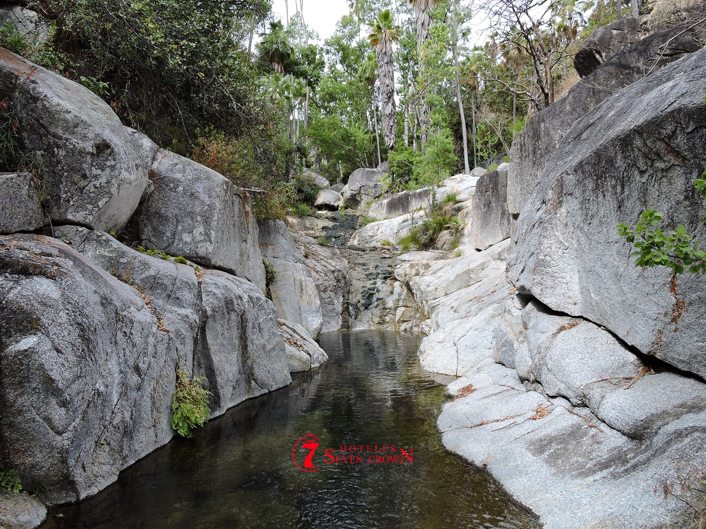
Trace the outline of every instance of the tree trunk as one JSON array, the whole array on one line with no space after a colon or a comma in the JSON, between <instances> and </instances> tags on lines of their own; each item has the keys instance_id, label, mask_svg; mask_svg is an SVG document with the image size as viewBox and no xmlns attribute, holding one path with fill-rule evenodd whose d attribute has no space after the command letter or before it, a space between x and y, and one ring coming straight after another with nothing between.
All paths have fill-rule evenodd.
<instances>
[{"instance_id":1,"label":"tree trunk","mask_svg":"<svg viewBox=\"0 0 706 529\"><path fill-rule=\"evenodd\" d=\"M378 130L377 114L376 109L376 104L374 100L373 102L373 106L374 124L375 132L377 147L378 165L382 164L381 155L380 144Z\"/></svg>"},{"instance_id":2,"label":"tree trunk","mask_svg":"<svg viewBox=\"0 0 706 529\"><path fill-rule=\"evenodd\" d=\"M432 24L432 20L429 12L436 2L436 0L414 0L413 3L416 19L417 35L417 49L420 73L422 79L427 68L424 56L424 45L429 37L429 28ZM430 109L427 101L426 94L422 94L419 109L419 116L421 132L422 148L426 145L427 131L430 125Z\"/></svg>"},{"instance_id":3,"label":"tree trunk","mask_svg":"<svg viewBox=\"0 0 706 529\"><path fill-rule=\"evenodd\" d=\"M383 137L385 144L389 150L394 150L396 143L397 119L397 112L395 98L394 73L393 54L392 43L388 35L383 32L376 48L378 65L378 75L380 83L381 117Z\"/></svg>"},{"instance_id":4,"label":"tree trunk","mask_svg":"<svg viewBox=\"0 0 706 529\"><path fill-rule=\"evenodd\" d=\"M456 91L460 115L462 131L462 137L464 161L464 168L465 174L470 174L468 150L468 142L465 115L462 98L458 60L458 30L457 7L458 0L455 0L453 4L453 34L452 38L453 54L454 67L455 71Z\"/></svg>"},{"instance_id":5,"label":"tree trunk","mask_svg":"<svg viewBox=\"0 0 706 529\"><path fill-rule=\"evenodd\" d=\"M638 0L631 0L632 12L632 16L635 18L639 17L639 11Z\"/></svg>"}]
</instances>

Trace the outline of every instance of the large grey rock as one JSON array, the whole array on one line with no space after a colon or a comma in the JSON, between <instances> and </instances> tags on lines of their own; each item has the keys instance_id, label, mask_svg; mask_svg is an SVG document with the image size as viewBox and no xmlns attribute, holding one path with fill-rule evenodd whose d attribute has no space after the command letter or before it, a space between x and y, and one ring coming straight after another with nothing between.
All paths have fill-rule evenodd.
<instances>
[{"instance_id":1,"label":"large grey rock","mask_svg":"<svg viewBox=\"0 0 706 529\"><path fill-rule=\"evenodd\" d=\"M369 202L381 196L383 192L382 184L379 180L383 173L376 169L361 168L353 172L350 176L347 184L341 193L347 208L352 209L367 208Z\"/></svg>"},{"instance_id":2,"label":"large grey rock","mask_svg":"<svg viewBox=\"0 0 706 529\"><path fill-rule=\"evenodd\" d=\"M43 227L43 214L38 193L30 175L23 173L18 174L0 174L0 234L9 234L17 232L33 231Z\"/></svg>"},{"instance_id":3,"label":"large grey rock","mask_svg":"<svg viewBox=\"0 0 706 529\"><path fill-rule=\"evenodd\" d=\"M328 189L330 186L330 182L326 178L310 169L305 168L302 173L301 179L309 182L309 184L317 187L321 189Z\"/></svg>"},{"instance_id":4,"label":"large grey rock","mask_svg":"<svg viewBox=\"0 0 706 529\"><path fill-rule=\"evenodd\" d=\"M379 220L396 217L416 212L420 210L425 210L429 208L431 203L431 192L428 188L425 188L413 191L407 191L395 194L387 198L375 201L366 215Z\"/></svg>"},{"instance_id":5,"label":"large grey rock","mask_svg":"<svg viewBox=\"0 0 706 529\"><path fill-rule=\"evenodd\" d=\"M642 79L649 71L651 76L662 67L700 49L706 34L706 29L703 24L690 29L680 28L664 31L641 40L612 57L571 89L567 95L531 118L523 130L514 140L511 149L511 165L508 177L508 207L511 215L518 215L539 181L545 165L576 121L597 105L617 94L625 87Z\"/></svg>"},{"instance_id":6,"label":"large grey rock","mask_svg":"<svg viewBox=\"0 0 706 529\"><path fill-rule=\"evenodd\" d=\"M376 248L386 245L390 243L395 244L401 239L410 234L413 228L421 222L426 216L426 212L419 212L417 213L393 218L370 223L362 227L354 233L349 242L350 246L355 246L371 248Z\"/></svg>"},{"instance_id":7,"label":"large grey rock","mask_svg":"<svg viewBox=\"0 0 706 529\"><path fill-rule=\"evenodd\" d=\"M438 421L444 445L451 451L486 469L500 481L509 493L540 516L540 521L546 529L584 529L589 527L622 528L654 528L671 526L687 510L677 498L664 496L661 491L665 477L674 477L677 468L688 458L698 465L703 463L702 453L706 446L706 425L704 412L688 414L664 427L648 441L633 440L606 426L580 408L573 408L565 401L552 401L534 391L526 391L513 372L489 360L468 371L463 378L454 383L455 391L465 387L468 395L445 405Z\"/></svg>"},{"instance_id":8,"label":"large grey rock","mask_svg":"<svg viewBox=\"0 0 706 529\"><path fill-rule=\"evenodd\" d=\"M480 177L474 196L468 238L471 244L481 251L511 236L511 218L507 205L507 181L508 173L504 171L492 171Z\"/></svg>"},{"instance_id":9,"label":"large grey rock","mask_svg":"<svg viewBox=\"0 0 706 529\"><path fill-rule=\"evenodd\" d=\"M530 293L554 310L575 316L582 316L610 330L621 339L646 354L654 355L681 369L705 376L703 322L706 317L706 277L685 275L671 281L667 269L640 269L635 267L629 246L616 232L620 222L635 222L642 210L651 207L664 212L667 226L683 223L702 240L706 232L701 223L702 202L694 188L694 181L706 168L706 129L697 125L706 121L706 104L703 99L703 80L706 75L706 50L702 50L656 72L600 105L576 123L544 170L541 182L521 213L511 255L511 279L521 292Z\"/></svg>"},{"instance_id":10,"label":"large grey rock","mask_svg":"<svg viewBox=\"0 0 706 529\"><path fill-rule=\"evenodd\" d=\"M574 65L576 70L582 78L588 75L604 62L621 51L644 37L645 33L641 26L642 18L626 17L596 29L587 39L582 42L574 58Z\"/></svg>"},{"instance_id":11,"label":"large grey rock","mask_svg":"<svg viewBox=\"0 0 706 529\"><path fill-rule=\"evenodd\" d=\"M0 527L7 529L33 529L39 526L46 519L47 511L45 506L35 498L29 496L24 494L17 494L5 492L0 492Z\"/></svg>"},{"instance_id":12,"label":"large grey rock","mask_svg":"<svg viewBox=\"0 0 706 529\"><path fill-rule=\"evenodd\" d=\"M288 366L291 372L296 372L309 371L318 367L328 360L328 357L324 350L316 343L308 332L300 325L280 319L278 320L279 330L284 339Z\"/></svg>"},{"instance_id":13,"label":"large grey rock","mask_svg":"<svg viewBox=\"0 0 706 529\"><path fill-rule=\"evenodd\" d=\"M456 201L465 201L471 199L474 195L479 178L487 171L482 168L477 168L472 171L471 175L461 174L453 176L443 181L439 186L437 192L437 201L443 201L448 195L453 194L456 196Z\"/></svg>"},{"instance_id":14,"label":"large grey rock","mask_svg":"<svg viewBox=\"0 0 706 529\"><path fill-rule=\"evenodd\" d=\"M6 98L17 105L21 135L25 147L41 164L41 180L48 193L47 210L54 224L65 223L78 224L106 231L123 229L135 210L148 182L148 172L157 146L142 135L123 126L108 104L83 86L31 63L4 49L0 49L0 99Z\"/></svg>"},{"instance_id":15,"label":"large grey rock","mask_svg":"<svg viewBox=\"0 0 706 529\"><path fill-rule=\"evenodd\" d=\"M620 389L607 394L603 399L595 412L600 419L614 429L633 439L650 439L664 426L676 421L686 415L703 411L706 404L706 385L702 382L673 373L647 374L627 390L627 384Z\"/></svg>"},{"instance_id":16,"label":"large grey rock","mask_svg":"<svg viewBox=\"0 0 706 529\"><path fill-rule=\"evenodd\" d=\"M51 24L39 16L37 12L21 5L12 5L13 2L4 2L0 3L0 26L4 26L10 21L21 35L29 42L33 44L44 42L50 38Z\"/></svg>"},{"instance_id":17,"label":"large grey rock","mask_svg":"<svg viewBox=\"0 0 706 529\"><path fill-rule=\"evenodd\" d=\"M518 372L521 378L540 383L546 395L553 397L564 397L574 405L588 407L595 413L605 395L625 387L633 377L637 375L643 363L622 344L606 331L589 322L553 315L537 309L537 302L533 301L525 310L534 314L523 319L527 327L526 341L531 362L527 373Z\"/></svg>"},{"instance_id":18,"label":"large grey rock","mask_svg":"<svg viewBox=\"0 0 706 529\"><path fill-rule=\"evenodd\" d=\"M150 173L156 187L141 207L139 220L140 236L145 246L157 249L174 256L182 256L206 267L222 269L250 281L264 291L265 287L265 274L258 242L258 229L250 196L246 191L235 186L221 175L197 163L168 151L160 150L155 159Z\"/></svg>"},{"instance_id":19,"label":"large grey rock","mask_svg":"<svg viewBox=\"0 0 706 529\"><path fill-rule=\"evenodd\" d=\"M318 291L323 321L321 332L329 332L343 329L348 327L348 316L347 312L350 288L349 273L349 264L338 249L318 244L313 238L295 231L292 237L303 258L302 262L308 269L316 285Z\"/></svg>"},{"instance_id":20,"label":"large grey rock","mask_svg":"<svg viewBox=\"0 0 706 529\"><path fill-rule=\"evenodd\" d=\"M274 273L274 281L267 286L280 318L303 326L309 334L315 337L320 333L323 326L323 314L317 285L308 267L303 263L304 259L300 251L293 240L286 225L280 220L261 221L260 246L265 261L270 266Z\"/></svg>"},{"instance_id":21,"label":"large grey rock","mask_svg":"<svg viewBox=\"0 0 706 529\"><path fill-rule=\"evenodd\" d=\"M135 287L149 299L149 307L157 319L159 327L166 329L176 352L179 366L193 366L194 338L197 334L199 327L200 288L198 279L194 269L190 266L166 260L130 249L108 234L98 231L93 231L77 226L63 226L55 229L55 235L102 269L123 282Z\"/></svg>"},{"instance_id":22,"label":"large grey rock","mask_svg":"<svg viewBox=\"0 0 706 529\"><path fill-rule=\"evenodd\" d=\"M194 375L206 377L208 389L212 392L211 416L218 416L231 407L245 400L285 386L291 382L283 341L278 333L277 315L271 302L263 296L262 292L250 282L223 272L207 270L200 281L201 306L199 330L195 352Z\"/></svg>"},{"instance_id":23,"label":"large grey rock","mask_svg":"<svg viewBox=\"0 0 706 529\"><path fill-rule=\"evenodd\" d=\"M47 487L40 497L51 504L79 500L95 493L117 479L118 472L168 441L172 436L169 420L177 360L168 332L159 332L157 319L136 290L114 278L62 243L46 237L14 236L0 239L0 316L1 368L0 393L5 404L0 423L0 436L7 457L2 463L17 469L24 485L40 482Z\"/></svg>"},{"instance_id":24,"label":"large grey rock","mask_svg":"<svg viewBox=\"0 0 706 529\"><path fill-rule=\"evenodd\" d=\"M63 236L118 277L114 277L56 239L31 235L0 236L0 396L7 404L0 420L0 441L5 449L5 465L17 469L25 487L38 482L46 486L41 499L51 504L84 499L116 480L120 471L169 441L173 435L169 422L177 366L207 378L207 386L213 393L211 417L246 398L286 385L290 380L282 338L278 333L274 308L258 289L246 281L221 272L201 271L198 276L193 268L142 254L119 244L107 234L66 227Z\"/></svg>"},{"instance_id":25,"label":"large grey rock","mask_svg":"<svg viewBox=\"0 0 706 529\"><path fill-rule=\"evenodd\" d=\"M330 189L322 189L318 194L315 203L315 207L335 211L339 209L343 202L343 197L337 192Z\"/></svg>"}]
</instances>

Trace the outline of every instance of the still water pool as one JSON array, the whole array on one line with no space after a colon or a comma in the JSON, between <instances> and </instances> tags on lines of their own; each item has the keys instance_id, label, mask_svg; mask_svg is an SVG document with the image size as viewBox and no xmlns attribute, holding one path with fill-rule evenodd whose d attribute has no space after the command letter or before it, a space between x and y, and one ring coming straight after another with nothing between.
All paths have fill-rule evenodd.
<instances>
[{"instance_id":1,"label":"still water pool","mask_svg":"<svg viewBox=\"0 0 706 529\"><path fill-rule=\"evenodd\" d=\"M296 376L292 386L246 402L198 430L192 439L176 439L121 473L118 481L100 494L81 503L52 511L42 529L175 528L215 529L338 528L521 528L538 526L533 517L515 504L489 476L443 449L435 421L445 400L444 387L420 369L416 354L420 338L383 331L358 331L323 334L319 341L330 357L329 362L314 372ZM292 448L297 440L311 432L321 440L310 462L321 469L317 472L302 472L292 461ZM396 457L413 448L412 463L369 464L368 444L372 450L394 445ZM335 455L351 455L341 452L341 446L365 446L360 463L327 464L324 450L330 447ZM306 450L294 452L299 464L305 468Z\"/></svg>"}]
</instances>

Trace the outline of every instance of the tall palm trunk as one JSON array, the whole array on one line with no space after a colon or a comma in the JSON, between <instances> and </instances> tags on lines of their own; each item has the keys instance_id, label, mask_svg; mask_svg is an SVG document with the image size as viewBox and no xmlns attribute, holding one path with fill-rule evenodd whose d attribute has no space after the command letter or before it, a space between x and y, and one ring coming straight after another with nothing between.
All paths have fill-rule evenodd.
<instances>
[{"instance_id":1,"label":"tall palm trunk","mask_svg":"<svg viewBox=\"0 0 706 529\"><path fill-rule=\"evenodd\" d=\"M431 15L429 11L435 6L437 0L414 0L413 5L416 18L417 34L417 48L419 60L420 75L423 79L427 67L424 55L424 45L429 37L429 29L432 23ZM419 112L421 132L422 148L426 145L427 132L431 124L430 115L430 108L427 99L426 94L423 94L420 100Z\"/></svg>"},{"instance_id":2,"label":"tall palm trunk","mask_svg":"<svg viewBox=\"0 0 706 529\"><path fill-rule=\"evenodd\" d=\"M394 150L396 143L397 119L397 112L395 98L394 73L393 55L392 42L386 34L383 34L376 47L376 51L378 64L378 75L380 83L381 117L383 137L385 144L389 150Z\"/></svg>"}]
</instances>

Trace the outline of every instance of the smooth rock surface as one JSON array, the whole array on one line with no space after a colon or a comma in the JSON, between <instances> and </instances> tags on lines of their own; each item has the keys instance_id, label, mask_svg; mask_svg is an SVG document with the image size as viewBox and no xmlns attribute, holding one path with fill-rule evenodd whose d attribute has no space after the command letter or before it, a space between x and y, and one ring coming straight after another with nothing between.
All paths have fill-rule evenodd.
<instances>
[{"instance_id":1,"label":"smooth rock surface","mask_svg":"<svg viewBox=\"0 0 706 529\"><path fill-rule=\"evenodd\" d=\"M317 198L315 202L315 207L335 211L339 209L343 202L343 197L337 192L330 189L322 189L318 194Z\"/></svg>"},{"instance_id":2,"label":"smooth rock surface","mask_svg":"<svg viewBox=\"0 0 706 529\"><path fill-rule=\"evenodd\" d=\"M477 168L472 171L471 175L466 175L462 174L456 175L445 180L441 183L437 191L437 200L441 201L450 194L456 195L456 201L463 201L471 199L474 195L479 178L487 171L482 168Z\"/></svg>"},{"instance_id":3,"label":"smooth rock surface","mask_svg":"<svg viewBox=\"0 0 706 529\"><path fill-rule=\"evenodd\" d=\"M6 492L0 492L0 527L7 529L34 529L43 523L47 515L46 507L35 498L24 494L18 494Z\"/></svg>"},{"instance_id":4,"label":"smooth rock surface","mask_svg":"<svg viewBox=\"0 0 706 529\"><path fill-rule=\"evenodd\" d=\"M148 172L157 147L144 136L123 126L108 104L81 85L29 62L6 50L0 49L0 99L7 98L17 105L22 140L27 150L42 164L42 184L48 190L47 209L53 222L78 224L106 231L123 229L135 210L148 182Z\"/></svg>"},{"instance_id":5,"label":"smooth rock surface","mask_svg":"<svg viewBox=\"0 0 706 529\"><path fill-rule=\"evenodd\" d=\"M370 217L380 220L396 217L428 209L431 203L431 192L428 188L425 188L413 191L407 191L395 194L387 198L381 199L374 202L367 214Z\"/></svg>"},{"instance_id":6,"label":"smooth rock surface","mask_svg":"<svg viewBox=\"0 0 706 529\"><path fill-rule=\"evenodd\" d=\"M308 267L304 263L303 256L294 242L285 223L280 220L260 221L260 248L264 259L273 270L275 279L268 287L270 293L280 318L299 325L303 326L310 335L316 337L320 333L323 326L323 314L317 285Z\"/></svg>"},{"instance_id":7,"label":"smooth rock surface","mask_svg":"<svg viewBox=\"0 0 706 529\"><path fill-rule=\"evenodd\" d=\"M40 498L51 504L79 500L94 494L117 479L118 472L173 438L169 422L176 367L207 378L207 388L214 393L210 414L215 417L242 400L285 385L290 381L283 341L277 331L276 313L270 301L251 283L221 272L202 271L199 278L192 267L144 255L125 247L106 234L67 226L65 238L72 237L76 246L119 277L113 277L62 242L48 237L26 235L0 236L0 394L7 407L0 419L0 442L6 448L4 464L17 469L26 487L38 482L47 485Z\"/></svg>"},{"instance_id":8,"label":"smooth rock surface","mask_svg":"<svg viewBox=\"0 0 706 529\"><path fill-rule=\"evenodd\" d=\"M407 215L370 223L362 227L354 233L349 242L350 246L355 246L371 248L378 248L386 245L390 243L395 244L401 239L410 234L413 228L426 216L426 212L418 212L417 214Z\"/></svg>"},{"instance_id":9,"label":"smooth rock surface","mask_svg":"<svg viewBox=\"0 0 706 529\"><path fill-rule=\"evenodd\" d=\"M638 41L646 35L641 28L642 18L626 17L615 21L605 26L599 27L586 39L582 42L574 58L574 67L581 77L585 77L594 71L604 62L624 49Z\"/></svg>"},{"instance_id":10,"label":"smooth rock surface","mask_svg":"<svg viewBox=\"0 0 706 529\"><path fill-rule=\"evenodd\" d=\"M197 163L173 153L160 150L155 159L151 172L156 187L141 207L139 219L140 236L145 247L157 249L174 256L181 256L207 267L222 269L252 282L264 292L265 286L265 274L258 242L258 229L249 193L235 186L219 174Z\"/></svg>"},{"instance_id":11,"label":"smooth rock surface","mask_svg":"<svg viewBox=\"0 0 706 529\"><path fill-rule=\"evenodd\" d=\"M350 176L347 184L341 193L343 197L346 207L350 209L367 208L369 202L381 196L383 191L381 182L379 180L384 173L376 169L361 168L353 172Z\"/></svg>"},{"instance_id":12,"label":"smooth rock surface","mask_svg":"<svg viewBox=\"0 0 706 529\"><path fill-rule=\"evenodd\" d=\"M290 372L296 372L309 371L318 367L328 360L328 357L324 350L316 343L308 332L300 325L280 319L278 320L279 332L283 337L285 344L287 362Z\"/></svg>"},{"instance_id":13,"label":"smooth rock surface","mask_svg":"<svg viewBox=\"0 0 706 529\"><path fill-rule=\"evenodd\" d=\"M706 35L704 24L688 29L682 27L661 32L637 42L612 57L571 89L567 95L531 118L513 142L510 155L512 161L508 176L508 207L511 214L517 216L529 198L538 182L542 179L542 170L574 123L597 105L617 94L624 88L644 78L646 72L651 72L650 77L666 65L699 50Z\"/></svg>"},{"instance_id":14,"label":"smooth rock surface","mask_svg":"<svg viewBox=\"0 0 706 529\"><path fill-rule=\"evenodd\" d=\"M554 310L585 318L608 329L621 339L644 353L656 356L683 370L706 376L702 353L706 345L702 324L706 318L706 277L686 274L671 282L668 269L636 269L627 243L618 235L617 227L620 222L635 222L647 207L664 212L667 227L683 223L702 240L706 234L701 219L702 201L695 191L694 183L706 166L706 127L706 104L703 98L703 80L706 75L706 49L692 54L650 75L594 109L576 123L546 167L539 185L521 213L510 259L512 281L521 293L529 293Z\"/></svg>"},{"instance_id":15,"label":"smooth rock surface","mask_svg":"<svg viewBox=\"0 0 706 529\"><path fill-rule=\"evenodd\" d=\"M309 181L311 185L318 187L321 189L327 189L330 187L330 183L326 178L310 169L305 168L302 173L302 179Z\"/></svg>"},{"instance_id":16,"label":"smooth rock surface","mask_svg":"<svg viewBox=\"0 0 706 529\"><path fill-rule=\"evenodd\" d=\"M499 170L487 173L480 177L473 200L473 207L467 235L470 243L478 249L483 250L511 236L511 218L507 205L507 182L508 172Z\"/></svg>"},{"instance_id":17,"label":"smooth rock surface","mask_svg":"<svg viewBox=\"0 0 706 529\"><path fill-rule=\"evenodd\" d=\"M0 234L9 234L19 232L33 231L43 227L43 214L38 193L29 174L21 173L17 174L0 174Z\"/></svg>"}]
</instances>

